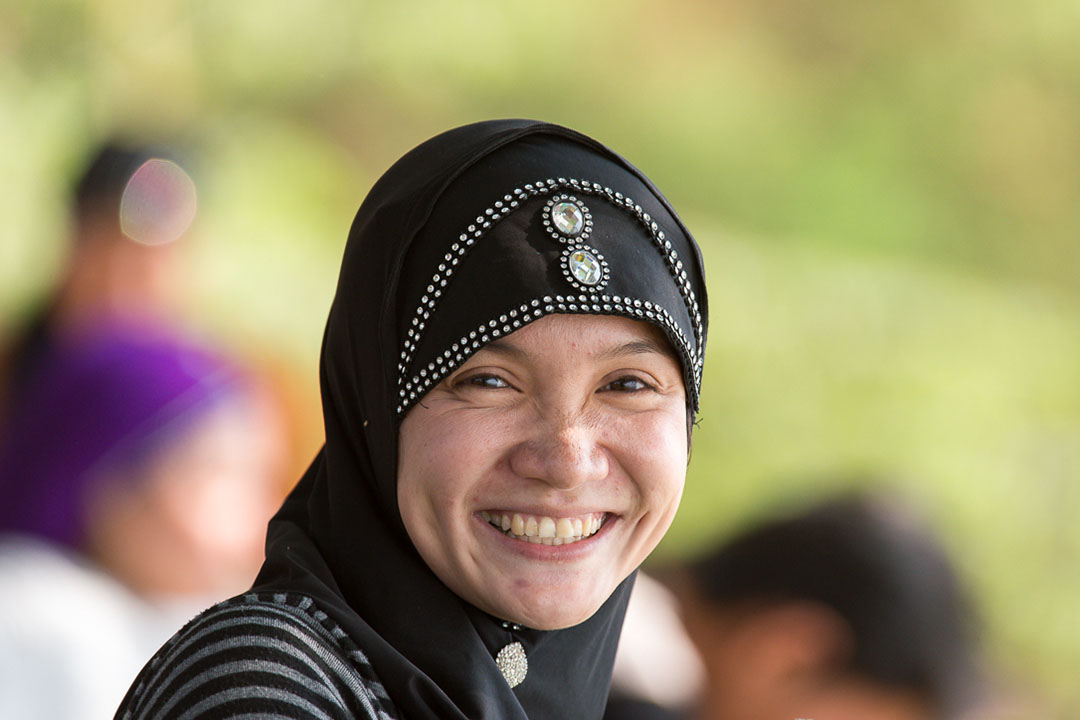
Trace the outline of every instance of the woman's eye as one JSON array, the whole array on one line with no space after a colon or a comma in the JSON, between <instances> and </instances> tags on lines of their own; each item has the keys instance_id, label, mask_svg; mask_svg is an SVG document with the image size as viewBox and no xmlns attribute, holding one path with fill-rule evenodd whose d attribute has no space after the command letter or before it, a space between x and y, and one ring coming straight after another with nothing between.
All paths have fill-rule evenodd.
<instances>
[{"instance_id":1,"label":"woman's eye","mask_svg":"<svg viewBox=\"0 0 1080 720\"><path fill-rule=\"evenodd\" d=\"M631 393L654 389L652 385L637 377L633 376L626 376L617 379L603 386L601 390L607 391L624 392Z\"/></svg>"},{"instance_id":2,"label":"woman's eye","mask_svg":"<svg viewBox=\"0 0 1080 720\"><path fill-rule=\"evenodd\" d=\"M499 376L487 374L479 374L460 379L457 384L461 386L478 387L488 389L497 389L511 387L508 383Z\"/></svg>"}]
</instances>

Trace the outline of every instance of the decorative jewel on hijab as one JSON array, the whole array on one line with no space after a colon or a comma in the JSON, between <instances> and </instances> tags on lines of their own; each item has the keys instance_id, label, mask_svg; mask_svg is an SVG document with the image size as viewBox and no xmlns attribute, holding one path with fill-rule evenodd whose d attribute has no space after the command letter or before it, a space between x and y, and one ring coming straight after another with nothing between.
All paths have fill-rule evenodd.
<instances>
[{"instance_id":1,"label":"decorative jewel on hijab","mask_svg":"<svg viewBox=\"0 0 1080 720\"><path fill-rule=\"evenodd\" d=\"M585 241L591 232L593 223L591 213L576 197L564 194L558 194L549 199L545 206L543 217L543 223L553 237L560 242Z\"/></svg>"},{"instance_id":2,"label":"decorative jewel on hijab","mask_svg":"<svg viewBox=\"0 0 1080 720\"><path fill-rule=\"evenodd\" d=\"M601 282L606 283L610 274L602 254L587 247L580 247L574 246L563 251L563 271L571 285L580 290L599 290Z\"/></svg>"},{"instance_id":3,"label":"decorative jewel on hijab","mask_svg":"<svg viewBox=\"0 0 1080 720\"><path fill-rule=\"evenodd\" d=\"M590 235L593 223L592 216L587 207L573 195L559 194L549 199L545 205L542 221L551 236L567 246L563 251L560 258L561 268L564 276L571 286L580 291L598 292L606 286L610 278L610 269L602 254L584 242Z\"/></svg>"},{"instance_id":4,"label":"decorative jewel on hijab","mask_svg":"<svg viewBox=\"0 0 1080 720\"><path fill-rule=\"evenodd\" d=\"M520 642L513 642L503 647L496 656L496 664L509 686L513 688L522 683L528 673L528 663L525 651Z\"/></svg>"}]
</instances>

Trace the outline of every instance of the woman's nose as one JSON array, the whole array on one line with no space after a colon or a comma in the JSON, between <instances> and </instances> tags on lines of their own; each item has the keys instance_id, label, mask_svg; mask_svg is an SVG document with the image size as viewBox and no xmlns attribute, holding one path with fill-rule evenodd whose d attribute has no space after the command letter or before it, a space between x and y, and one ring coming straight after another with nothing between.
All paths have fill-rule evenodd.
<instances>
[{"instance_id":1,"label":"woman's nose","mask_svg":"<svg viewBox=\"0 0 1080 720\"><path fill-rule=\"evenodd\" d=\"M599 426L578 415L564 415L560 417L538 419L527 439L515 447L510 458L511 469L519 476L539 480L557 489L571 489L591 481L604 478L608 472L608 457L598 441Z\"/></svg>"}]
</instances>

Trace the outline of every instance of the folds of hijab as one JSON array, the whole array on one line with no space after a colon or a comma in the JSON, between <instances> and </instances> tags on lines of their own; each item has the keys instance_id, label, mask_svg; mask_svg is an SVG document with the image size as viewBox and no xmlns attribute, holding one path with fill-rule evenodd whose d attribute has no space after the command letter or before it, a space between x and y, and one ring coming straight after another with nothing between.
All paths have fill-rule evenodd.
<instances>
[{"instance_id":1,"label":"folds of hijab","mask_svg":"<svg viewBox=\"0 0 1080 720\"><path fill-rule=\"evenodd\" d=\"M560 631L536 631L487 615L458 598L437 579L415 551L401 521L396 498L397 435L400 419L425 392L485 343L549 313L616 314L653 323L664 331L683 364L690 410L696 407L707 322L703 269L697 246L666 200L639 170L596 141L563 127L526 120L505 120L474 124L446 132L415 148L387 171L365 198L351 229L322 347L321 376L326 440L324 448L270 525L267 560L254 589L301 592L311 595L362 648L404 718L599 718L603 712L617 639L633 577L628 578L588 621ZM500 649L515 640L524 646L529 665L525 680L512 690L493 660Z\"/></svg>"},{"instance_id":2,"label":"folds of hijab","mask_svg":"<svg viewBox=\"0 0 1080 720\"><path fill-rule=\"evenodd\" d=\"M79 550L84 539L87 505L97 484L109 476L122 476L134 483L138 478L137 465L182 430L223 395L234 391L238 376L220 359L203 348L154 328L114 324L85 330L76 337L52 342L26 377L0 443L0 532L21 532Z\"/></svg>"}]
</instances>

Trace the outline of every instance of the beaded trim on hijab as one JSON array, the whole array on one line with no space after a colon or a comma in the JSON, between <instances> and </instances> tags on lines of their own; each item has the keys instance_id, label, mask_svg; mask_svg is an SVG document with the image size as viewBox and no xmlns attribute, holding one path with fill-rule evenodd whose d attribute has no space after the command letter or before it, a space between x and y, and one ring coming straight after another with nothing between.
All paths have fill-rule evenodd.
<instances>
[{"instance_id":1,"label":"beaded trim on hijab","mask_svg":"<svg viewBox=\"0 0 1080 720\"><path fill-rule=\"evenodd\" d=\"M588 180L559 178L539 181L516 188L484 210L452 244L434 273L414 314L401 350L398 374L399 416L482 346L547 314L609 314L650 321L663 327L686 360L690 382L687 388L693 407L697 408L704 357L703 327L701 313L684 264L661 228L642 207L620 192ZM519 207L523 200L553 192L543 211L543 224L552 238L566 246L560 257L564 279L579 295L547 295L504 309L445 348L410 378L407 371L429 320L460 262L493 225ZM643 226L662 255L683 299L694 327L692 344L668 310L651 301L601 293L613 271L601 254L586 243L592 230L592 218L587 206L575 196L560 191L596 196L633 215Z\"/></svg>"}]
</instances>

